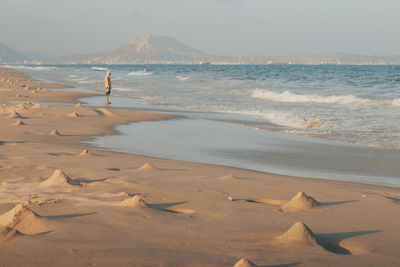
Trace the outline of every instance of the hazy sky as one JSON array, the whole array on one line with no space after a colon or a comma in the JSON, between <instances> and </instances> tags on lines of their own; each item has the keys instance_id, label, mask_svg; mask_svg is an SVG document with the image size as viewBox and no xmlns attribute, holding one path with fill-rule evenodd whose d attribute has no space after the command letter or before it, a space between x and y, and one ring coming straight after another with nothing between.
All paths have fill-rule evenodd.
<instances>
[{"instance_id":1,"label":"hazy sky","mask_svg":"<svg viewBox=\"0 0 400 267\"><path fill-rule=\"evenodd\" d=\"M400 0L394 0L108 0L0 0L0 41L20 51L37 51L57 55L103 51L117 48L135 37L148 33L173 37L191 46L209 53L236 53L257 54L282 53L351 52L365 54L400 54Z\"/></svg>"}]
</instances>

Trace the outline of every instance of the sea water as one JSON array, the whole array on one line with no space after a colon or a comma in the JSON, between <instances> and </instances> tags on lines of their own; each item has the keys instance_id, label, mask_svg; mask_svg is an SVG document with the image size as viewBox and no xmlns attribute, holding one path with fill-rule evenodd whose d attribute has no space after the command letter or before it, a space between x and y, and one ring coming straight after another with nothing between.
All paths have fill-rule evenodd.
<instances>
[{"instance_id":1,"label":"sea water","mask_svg":"<svg viewBox=\"0 0 400 267\"><path fill-rule=\"evenodd\" d=\"M238 127L245 127L247 132L262 131L291 140L295 137L299 137L297 144L310 137L315 142L325 141L338 147L349 145L354 151L359 149L375 155L377 161L381 162L383 155L389 155L392 162L388 168L366 168L364 172L355 169L351 173L351 166L338 170L349 169L349 174L369 175L372 169L382 171L382 176L398 178L395 168L400 141L400 66L286 65L115 65L55 65L47 66L21 65L11 67L27 72L40 79L66 83L74 86L79 90L104 93L103 78L107 71L112 72L112 98L119 97L112 105L127 108L134 108L170 112L208 121L221 122L208 131L230 123ZM242 135L235 143L241 148L254 146L253 138L236 128L236 132ZM243 158L240 167L260 170ZM218 145L224 146L222 138L215 146L214 156L218 151ZM336 165L332 163L332 167L321 171L321 173L334 171ZM171 157L171 155L153 155L145 151L139 152L153 156ZM185 131L180 124L181 131L189 135L196 135L190 131ZM307 147L303 146L304 153L302 157L307 158ZM118 128L126 135L134 135L128 131ZM193 161L207 162L195 157L193 151ZM154 123L166 131L166 125ZM229 164L223 161L224 165L237 166L237 164ZM375 176L379 176L379 172L372 172ZM263 165L275 161L271 159ZM136 153L135 148L128 152ZM146 125L147 129L154 126ZM269 135L264 138L273 138ZM388 173L383 171L389 168Z\"/></svg>"}]
</instances>

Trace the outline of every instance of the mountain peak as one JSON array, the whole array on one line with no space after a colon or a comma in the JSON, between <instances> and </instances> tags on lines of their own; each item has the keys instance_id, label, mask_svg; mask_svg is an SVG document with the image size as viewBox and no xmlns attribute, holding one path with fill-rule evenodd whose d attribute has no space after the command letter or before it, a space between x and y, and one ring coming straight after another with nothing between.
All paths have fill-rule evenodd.
<instances>
[{"instance_id":1,"label":"mountain peak","mask_svg":"<svg viewBox=\"0 0 400 267\"><path fill-rule=\"evenodd\" d=\"M27 59L29 59L13 49L2 43L0 43L0 62L8 62L23 61Z\"/></svg>"},{"instance_id":2,"label":"mountain peak","mask_svg":"<svg viewBox=\"0 0 400 267\"><path fill-rule=\"evenodd\" d=\"M186 45L171 37L146 34L139 37L133 39L127 44L130 48L135 49L137 53L141 53L145 52L153 54L162 53L169 53L179 55L201 54L205 54L199 50Z\"/></svg>"}]
</instances>

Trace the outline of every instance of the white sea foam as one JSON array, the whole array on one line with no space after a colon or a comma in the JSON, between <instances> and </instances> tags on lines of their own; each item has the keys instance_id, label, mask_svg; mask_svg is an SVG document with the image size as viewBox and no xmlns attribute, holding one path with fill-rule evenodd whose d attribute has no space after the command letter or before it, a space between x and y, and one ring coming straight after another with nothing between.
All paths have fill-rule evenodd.
<instances>
[{"instance_id":1,"label":"white sea foam","mask_svg":"<svg viewBox=\"0 0 400 267\"><path fill-rule=\"evenodd\" d=\"M269 100L275 102L298 103L311 103L334 104L349 104L364 105L368 105L381 104L377 101L368 99L359 98L355 96L351 95L346 95L340 96L334 95L328 96L324 96L305 94L295 94L288 91L281 92L276 92L263 89L257 89L252 91L251 97Z\"/></svg>"},{"instance_id":2,"label":"white sea foam","mask_svg":"<svg viewBox=\"0 0 400 267\"><path fill-rule=\"evenodd\" d=\"M56 70L57 68L53 66L34 66L16 65L5 65L5 67L15 69L27 70L42 71Z\"/></svg>"},{"instance_id":3,"label":"white sea foam","mask_svg":"<svg viewBox=\"0 0 400 267\"><path fill-rule=\"evenodd\" d=\"M185 76L179 76L181 75L177 76L176 75L176 79L179 81L185 81L190 80L190 78Z\"/></svg>"},{"instance_id":4,"label":"white sea foam","mask_svg":"<svg viewBox=\"0 0 400 267\"><path fill-rule=\"evenodd\" d=\"M86 81L90 79L88 76L81 76L71 75L69 76L68 77L68 78L74 81L78 81L76 82L82 81Z\"/></svg>"},{"instance_id":5,"label":"white sea foam","mask_svg":"<svg viewBox=\"0 0 400 267\"><path fill-rule=\"evenodd\" d=\"M97 82L96 80L90 79L90 77L86 76L79 76L71 75L67 77L70 79L68 80L70 80L77 83L82 84L89 84Z\"/></svg>"},{"instance_id":6,"label":"white sea foam","mask_svg":"<svg viewBox=\"0 0 400 267\"><path fill-rule=\"evenodd\" d=\"M298 116L287 112L271 111L267 112L257 111L242 110L240 111L223 111L223 112L236 114L240 114L252 116L264 119L276 125L292 128L302 129L309 128L318 128L322 126L322 123L318 120L309 119Z\"/></svg>"},{"instance_id":7,"label":"white sea foam","mask_svg":"<svg viewBox=\"0 0 400 267\"><path fill-rule=\"evenodd\" d=\"M392 100L390 103L391 105L396 106L400 106L400 98L399 98Z\"/></svg>"},{"instance_id":8,"label":"white sea foam","mask_svg":"<svg viewBox=\"0 0 400 267\"><path fill-rule=\"evenodd\" d=\"M91 67L93 70L98 71L106 71L107 69L103 67L98 67L95 66Z\"/></svg>"},{"instance_id":9,"label":"white sea foam","mask_svg":"<svg viewBox=\"0 0 400 267\"><path fill-rule=\"evenodd\" d=\"M146 70L138 70L136 71L132 71L128 73L128 75L135 76L145 76L152 75L153 73Z\"/></svg>"},{"instance_id":10,"label":"white sea foam","mask_svg":"<svg viewBox=\"0 0 400 267\"><path fill-rule=\"evenodd\" d=\"M119 91L128 92L132 92L139 91L139 89L135 88L123 88L116 87L112 88L112 90Z\"/></svg>"}]
</instances>

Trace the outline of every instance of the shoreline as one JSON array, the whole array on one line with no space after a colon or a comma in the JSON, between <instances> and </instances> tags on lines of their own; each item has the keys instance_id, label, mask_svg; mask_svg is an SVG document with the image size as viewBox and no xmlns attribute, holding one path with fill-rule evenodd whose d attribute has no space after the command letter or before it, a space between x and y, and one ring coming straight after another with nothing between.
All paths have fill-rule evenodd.
<instances>
[{"instance_id":1,"label":"shoreline","mask_svg":"<svg viewBox=\"0 0 400 267\"><path fill-rule=\"evenodd\" d=\"M0 259L8 266L41 266L49 264L85 266L89 264L103 266L111 265L130 266L134 264L141 266L233 266L240 257L245 257L261 266L277 265L298 266L344 265L362 266L367 263L395 266L399 259L397 222L400 218L397 212L400 192L397 188L346 182L284 176L214 165L186 162L113 152L90 146L88 155L78 156L88 146L80 141L99 135L118 134L114 126L137 121L172 119L172 115L125 110L97 108L20 105L18 110L25 125L11 126L19 118L7 118L18 105L5 104L6 100L22 98L15 95L31 96L33 103L44 99L76 103L76 99L86 94L58 90L46 92L33 87L46 88L46 84L32 82L31 89L25 91L15 79L25 83L24 77L9 72L9 81L0 85L2 93L0 147L0 175L2 186L0 193L0 215L21 202L42 216L40 232L30 225L15 225L22 234L1 244ZM307 224L323 242L307 244L300 240L277 245L273 241L299 219ZM310 209L291 211L280 211L276 203L283 203L303 190L323 204ZM60 169L83 186L41 185L56 169ZM141 195L147 207L141 207L125 204L134 196ZM55 128L61 135L51 136L47 134ZM339 247L347 251L352 255L341 255ZM14 255L16 249L23 258ZM68 116L76 112L78 117Z\"/></svg>"}]
</instances>

